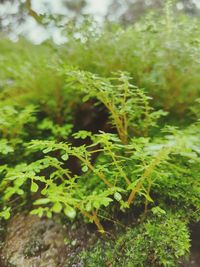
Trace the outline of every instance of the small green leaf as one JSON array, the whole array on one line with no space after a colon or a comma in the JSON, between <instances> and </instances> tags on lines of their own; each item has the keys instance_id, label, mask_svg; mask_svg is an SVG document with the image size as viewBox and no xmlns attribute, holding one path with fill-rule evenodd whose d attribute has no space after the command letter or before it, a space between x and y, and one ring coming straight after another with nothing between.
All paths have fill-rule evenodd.
<instances>
[{"instance_id":1,"label":"small green leaf","mask_svg":"<svg viewBox=\"0 0 200 267\"><path fill-rule=\"evenodd\" d=\"M42 153L46 154L52 151L52 147L48 147L42 151L44 152Z\"/></svg>"},{"instance_id":2,"label":"small green leaf","mask_svg":"<svg viewBox=\"0 0 200 267\"><path fill-rule=\"evenodd\" d=\"M87 138L87 137L91 137L92 133L91 135L91 132L83 130L82 130L78 132L73 134L73 135L75 139L83 139L83 140Z\"/></svg>"},{"instance_id":3,"label":"small green leaf","mask_svg":"<svg viewBox=\"0 0 200 267\"><path fill-rule=\"evenodd\" d=\"M12 208L9 207L7 208L6 208L1 212L0 213L0 217L2 217L6 220L8 220L9 219L11 214L10 213L10 209Z\"/></svg>"},{"instance_id":4,"label":"small green leaf","mask_svg":"<svg viewBox=\"0 0 200 267\"><path fill-rule=\"evenodd\" d=\"M15 185L19 187L23 185L23 183L27 180L23 177L17 177L14 183L15 183Z\"/></svg>"},{"instance_id":5,"label":"small green leaf","mask_svg":"<svg viewBox=\"0 0 200 267\"><path fill-rule=\"evenodd\" d=\"M69 206L66 206L66 208L64 210L65 215L71 219L74 219L76 216L76 210L73 208Z\"/></svg>"},{"instance_id":6,"label":"small green leaf","mask_svg":"<svg viewBox=\"0 0 200 267\"><path fill-rule=\"evenodd\" d=\"M29 213L32 215L39 215L37 216L42 217L44 212L44 209L42 208L36 208L38 209L34 209Z\"/></svg>"},{"instance_id":7,"label":"small green leaf","mask_svg":"<svg viewBox=\"0 0 200 267\"><path fill-rule=\"evenodd\" d=\"M23 190L19 188L16 193L19 195L23 195L24 193L24 191Z\"/></svg>"},{"instance_id":8,"label":"small green leaf","mask_svg":"<svg viewBox=\"0 0 200 267\"><path fill-rule=\"evenodd\" d=\"M5 220L8 220L10 218L10 214L11 215L9 210L5 210L7 211L4 211L3 215Z\"/></svg>"},{"instance_id":9,"label":"small green leaf","mask_svg":"<svg viewBox=\"0 0 200 267\"><path fill-rule=\"evenodd\" d=\"M117 192L115 192L114 196L115 200L120 201L122 198L121 194Z\"/></svg>"},{"instance_id":10,"label":"small green leaf","mask_svg":"<svg viewBox=\"0 0 200 267\"><path fill-rule=\"evenodd\" d=\"M85 210L86 208L86 211L90 212L92 210L92 206L90 200L86 205Z\"/></svg>"},{"instance_id":11,"label":"small green leaf","mask_svg":"<svg viewBox=\"0 0 200 267\"><path fill-rule=\"evenodd\" d=\"M62 209L62 204L59 202L57 202L53 205L52 210L53 212L60 213Z\"/></svg>"},{"instance_id":12,"label":"small green leaf","mask_svg":"<svg viewBox=\"0 0 200 267\"><path fill-rule=\"evenodd\" d=\"M49 211L47 211L47 216L49 219L52 218L52 213Z\"/></svg>"},{"instance_id":13,"label":"small green leaf","mask_svg":"<svg viewBox=\"0 0 200 267\"><path fill-rule=\"evenodd\" d=\"M141 193L142 196L143 194L145 198L150 202L154 202L152 198L151 198L149 194Z\"/></svg>"},{"instance_id":14,"label":"small green leaf","mask_svg":"<svg viewBox=\"0 0 200 267\"><path fill-rule=\"evenodd\" d=\"M69 155L66 153L62 155L61 158L65 161L69 159Z\"/></svg>"},{"instance_id":15,"label":"small green leaf","mask_svg":"<svg viewBox=\"0 0 200 267\"><path fill-rule=\"evenodd\" d=\"M82 167L82 171L85 172L89 171L88 170L88 165L87 167L86 165Z\"/></svg>"},{"instance_id":16,"label":"small green leaf","mask_svg":"<svg viewBox=\"0 0 200 267\"><path fill-rule=\"evenodd\" d=\"M38 188L39 188L37 184L36 183L32 181L31 186L31 192L37 192Z\"/></svg>"},{"instance_id":17,"label":"small green leaf","mask_svg":"<svg viewBox=\"0 0 200 267\"><path fill-rule=\"evenodd\" d=\"M46 198L42 198L37 200L34 202L34 205L44 205L49 203L50 201L50 199Z\"/></svg>"},{"instance_id":18,"label":"small green leaf","mask_svg":"<svg viewBox=\"0 0 200 267\"><path fill-rule=\"evenodd\" d=\"M42 195L45 195L47 192L47 188L45 187L41 192Z\"/></svg>"}]
</instances>

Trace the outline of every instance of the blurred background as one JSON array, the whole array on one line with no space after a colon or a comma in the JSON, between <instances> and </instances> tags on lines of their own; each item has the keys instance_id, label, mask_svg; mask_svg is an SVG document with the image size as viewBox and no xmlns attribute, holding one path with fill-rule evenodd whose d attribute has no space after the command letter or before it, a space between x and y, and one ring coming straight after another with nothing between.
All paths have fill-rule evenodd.
<instances>
[{"instance_id":1,"label":"blurred background","mask_svg":"<svg viewBox=\"0 0 200 267\"><path fill-rule=\"evenodd\" d=\"M186 13L192 16L200 16L200 0L180 0L176 1L150 0L55 0L0 0L0 28L1 34L6 34L13 40L17 40L20 35L24 36L35 43L39 43L47 39L52 38L54 42L59 43L65 42L66 38L63 33L63 30L69 22L82 23L86 17L91 17L100 24L107 22L119 23L126 26L135 22L146 13L152 11L162 10L167 1L174 4L175 12L181 13Z\"/></svg>"}]
</instances>

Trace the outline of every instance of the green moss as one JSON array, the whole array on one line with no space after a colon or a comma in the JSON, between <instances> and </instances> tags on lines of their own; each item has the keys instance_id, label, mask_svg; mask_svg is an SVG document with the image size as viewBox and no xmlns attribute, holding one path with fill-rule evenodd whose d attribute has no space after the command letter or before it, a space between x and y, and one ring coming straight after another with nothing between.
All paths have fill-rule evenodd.
<instances>
[{"instance_id":1,"label":"green moss","mask_svg":"<svg viewBox=\"0 0 200 267\"><path fill-rule=\"evenodd\" d=\"M172 215L168 214L161 217L154 217L140 224L129 229L124 233L117 237L115 241L106 241L102 240L97 242L92 248L82 253L81 257L83 262L83 266L97 267L105 267L109 266L116 267L146 267L159 266L174 267L179 266L180 259L189 253L190 244L189 233L186 224L181 220Z\"/></svg>"}]
</instances>

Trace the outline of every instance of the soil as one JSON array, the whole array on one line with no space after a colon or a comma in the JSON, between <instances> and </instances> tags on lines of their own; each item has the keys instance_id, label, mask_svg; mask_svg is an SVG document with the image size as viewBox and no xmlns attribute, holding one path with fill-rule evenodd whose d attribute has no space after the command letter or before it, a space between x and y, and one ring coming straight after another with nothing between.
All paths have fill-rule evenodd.
<instances>
[{"instance_id":1,"label":"soil","mask_svg":"<svg viewBox=\"0 0 200 267\"><path fill-rule=\"evenodd\" d=\"M79 267L83 265L77 261L74 265L73 260L80 251L93 243L97 236L96 230L93 227L83 223L69 224L64 223L55 217L54 219L48 219L24 214L20 214L11 219L7 226L7 230L5 233L5 239L1 250L0 261L0 267ZM199 224L191 226L192 243L191 252L191 256L188 262L184 262L179 266L184 267L200 267L200 225Z\"/></svg>"}]
</instances>

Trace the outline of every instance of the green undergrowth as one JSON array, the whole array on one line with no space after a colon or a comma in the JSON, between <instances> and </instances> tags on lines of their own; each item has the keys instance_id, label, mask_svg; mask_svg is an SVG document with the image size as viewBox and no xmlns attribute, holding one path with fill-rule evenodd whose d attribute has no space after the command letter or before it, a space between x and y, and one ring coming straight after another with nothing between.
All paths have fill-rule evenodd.
<instances>
[{"instance_id":1,"label":"green undergrowth","mask_svg":"<svg viewBox=\"0 0 200 267\"><path fill-rule=\"evenodd\" d=\"M88 223L94 223L100 233L106 234L106 224L116 222L123 224L123 218L137 209L137 216L145 219L130 229L112 245L102 251L101 244L95 246L92 258L86 257L86 266L138 266L177 266L180 258L189 252L189 233L187 229L188 223L199 220L200 172L199 156L200 150L199 105L199 66L198 57L200 40L197 32L199 20L182 16L173 20L167 12L165 17L153 16L126 29L117 28L110 30L106 28L101 33L91 34L88 29L82 32L83 38L68 37L68 43L60 47L48 42L36 47L23 39L14 44L4 38L0 42L1 53L0 58L0 190L0 217L7 220L19 210L28 209L34 215L51 217L56 213L64 215L70 221L81 219ZM111 254L116 256L113 265L109 265ZM156 214L153 218L150 214L152 209ZM108 259L109 264L105 265L104 257ZM96 262L101 254L102 262Z\"/></svg>"},{"instance_id":2,"label":"green undergrowth","mask_svg":"<svg viewBox=\"0 0 200 267\"><path fill-rule=\"evenodd\" d=\"M177 217L170 214L162 213L164 211L155 208L153 211L158 214L145 221L141 224L130 227L124 232L119 235L114 239L106 239L98 240L96 244L78 254L78 256L73 258L70 264L77 264L78 261L81 267L87 266L96 267L94 266L104 267L111 266L116 267L123 266L121 267L146 266L179 266L181 258L189 252L190 242L188 230L185 223Z\"/></svg>"}]
</instances>

